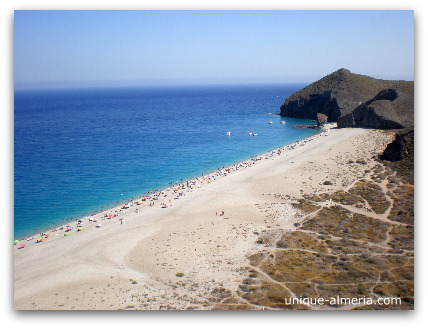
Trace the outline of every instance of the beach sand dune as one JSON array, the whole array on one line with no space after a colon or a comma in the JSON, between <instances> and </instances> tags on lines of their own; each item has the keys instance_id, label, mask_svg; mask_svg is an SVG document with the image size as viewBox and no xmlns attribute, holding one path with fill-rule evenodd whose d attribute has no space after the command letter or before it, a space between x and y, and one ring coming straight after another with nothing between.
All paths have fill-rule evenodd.
<instances>
[{"instance_id":1,"label":"beach sand dune","mask_svg":"<svg viewBox=\"0 0 428 328\"><path fill-rule=\"evenodd\" d=\"M292 229L301 218L296 210L285 201L278 203L278 196L296 198L309 193L330 192L347 187L364 175L364 166L345 165L350 160L363 159L369 163L392 140L392 133L358 129L331 129L328 133L315 137L310 141L291 149L282 149L280 155L267 156L248 167L233 171L225 176L215 176L209 180L201 180L190 189L186 187L175 193L170 191L160 195L154 206L134 204L111 219L102 218L105 213L97 214L98 223L84 220L83 230L79 232L74 228L65 238L63 229L51 232L49 238L36 245L35 240L27 241L24 249L14 248L14 307L19 310L83 310L87 309L106 310L131 309L212 309L216 304L216 297L219 293L228 294L230 302L238 301L236 291L248 274L249 255L262 250L264 246L257 242L260 234L270 229L279 233ZM160 202L166 202L168 206L163 208ZM240 304L245 304L245 300L239 299ZM101 228L95 227L100 222Z\"/></svg>"}]
</instances>

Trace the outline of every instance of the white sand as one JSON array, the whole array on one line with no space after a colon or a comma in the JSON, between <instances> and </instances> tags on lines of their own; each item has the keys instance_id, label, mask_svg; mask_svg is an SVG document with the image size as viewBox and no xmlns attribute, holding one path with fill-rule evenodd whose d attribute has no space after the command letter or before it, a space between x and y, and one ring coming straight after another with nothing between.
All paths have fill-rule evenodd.
<instances>
[{"instance_id":1,"label":"white sand","mask_svg":"<svg viewBox=\"0 0 428 328\"><path fill-rule=\"evenodd\" d=\"M63 236L64 231L49 232L50 236L41 243L36 244L34 240L24 242L26 248L18 249L19 243L14 248L14 309L103 309L107 310L128 309L179 309L196 308L209 309L211 305L208 301L213 289L223 287L234 292L245 277L248 254L255 253L260 247L256 242L258 232L275 227L288 228L300 218L289 204L281 203L274 195L279 194L299 197L304 193L327 192L345 187L364 175L365 166L357 164L348 166L347 161L363 158L372 164L372 157L382 151L392 138L391 133L359 129L331 129L327 136L319 136L306 144L259 161L247 168L242 168L227 175L195 185L193 190L184 189L184 195L174 199L178 194L170 191L168 197L161 196L151 208L147 202L143 205L133 205L113 219L101 219L104 213L96 215L97 223L84 219L83 231L77 232L75 223L68 237ZM160 204L163 200L168 202L168 208L162 208ZM333 185L322 185L325 180L333 181ZM177 272L184 273L183 277L176 277ZM126 219L122 225L118 218ZM94 227L101 222L102 228ZM224 216L217 215L222 211Z\"/></svg>"}]
</instances>

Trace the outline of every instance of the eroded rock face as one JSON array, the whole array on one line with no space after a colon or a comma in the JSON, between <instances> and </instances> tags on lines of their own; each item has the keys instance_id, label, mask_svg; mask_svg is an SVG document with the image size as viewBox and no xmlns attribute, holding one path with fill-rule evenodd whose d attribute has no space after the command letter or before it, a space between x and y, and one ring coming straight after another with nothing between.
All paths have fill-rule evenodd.
<instances>
[{"instance_id":1,"label":"eroded rock face","mask_svg":"<svg viewBox=\"0 0 428 328\"><path fill-rule=\"evenodd\" d=\"M395 139L388 145L380 156L380 160L386 165L397 172L397 175L401 178L403 182L412 186L414 185L414 129L407 129L400 133L397 133ZM397 183L394 178L389 181L392 186Z\"/></svg>"},{"instance_id":2,"label":"eroded rock face","mask_svg":"<svg viewBox=\"0 0 428 328\"><path fill-rule=\"evenodd\" d=\"M375 96L373 100L386 100L393 101L398 98L398 92L394 89L387 89L380 92Z\"/></svg>"},{"instance_id":3,"label":"eroded rock face","mask_svg":"<svg viewBox=\"0 0 428 328\"><path fill-rule=\"evenodd\" d=\"M332 91L326 91L320 94L311 94L307 97L300 97L295 100L289 101L287 105L281 108L281 116L282 116L311 119L316 119L318 113L321 113L329 117L331 121L336 121L341 114L341 110L339 106L336 98L332 95Z\"/></svg>"},{"instance_id":4,"label":"eroded rock face","mask_svg":"<svg viewBox=\"0 0 428 328\"><path fill-rule=\"evenodd\" d=\"M324 126L327 122L328 118L327 116L321 113L318 113L317 116L317 127L320 128L324 127Z\"/></svg>"},{"instance_id":5,"label":"eroded rock face","mask_svg":"<svg viewBox=\"0 0 428 328\"><path fill-rule=\"evenodd\" d=\"M413 116L412 112L403 117L399 102L395 102L398 97L399 99L399 94L396 89L386 89L381 91L372 99L360 105L349 114L339 117L337 121L338 125L338 128L352 127L356 127L380 129L400 129L404 128L403 122L410 120L408 116ZM413 122L413 118L411 118L412 124Z\"/></svg>"},{"instance_id":6,"label":"eroded rock face","mask_svg":"<svg viewBox=\"0 0 428 328\"><path fill-rule=\"evenodd\" d=\"M397 134L395 140L388 145L381 156L381 160L393 161L397 161L401 160L410 154L413 154L414 150L414 130L412 130L402 134Z\"/></svg>"},{"instance_id":7,"label":"eroded rock face","mask_svg":"<svg viewBox=\"0 0 428 328\"><path fill-rule=\"evenodd\" d=\"M400 129L405 127L396 121L391 119L386 118L389 117L380 113L388 109L388 104L383 103L376 106L360 107L355 110L352 114L355 122L355 127L369 128L378 129ZM338 125L339 129L341 127L339 123Z\"/></svg>"},{"instance_id":8,"label":"eroded rock face","mask_svg":"<svg viewBox=\"0 0 428 328\"><path fill-rule=\"evenodd\" d=\"M339 117L337 123L339 128L340 125L340 128L355 127L355 123L354 118L352 113L348 113L350 114L343 115Z\"/></svg>"}]
</instances>

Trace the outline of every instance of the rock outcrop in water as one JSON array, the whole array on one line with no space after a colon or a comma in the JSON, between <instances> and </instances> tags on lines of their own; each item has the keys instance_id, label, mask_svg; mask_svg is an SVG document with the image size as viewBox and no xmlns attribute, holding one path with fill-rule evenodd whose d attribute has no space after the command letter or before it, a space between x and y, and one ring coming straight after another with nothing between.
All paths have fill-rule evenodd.
<instances>
[{"instance_id":1,"label":"rock outcrop in water","mask_svg":"<svg viewBox=\"0 0 428 328\"><path fill-rule=\"evenodd\" d=\"M383 129L394 129L406 127L413 127L414 105L414 82L404 81L381 80L366 76L352 73L343 68L311 84L287 98L282 106L280 115L284 117L306 118L316 120L318 113L325 114L330 122L338 122L338 127L359 127Z\"/></svg>"},{"instance_id":2,"label":"rock outcrop in water","mask_svg":"<svg viewBox=\"0 0 428 328\"><path fill-rule=\"evenodd\" d=\"M328 118L327 116L321 113L318 113L317 116L317 127L320 128L324 127L324 126L327 122Z\"/></svg>"}]
</instances>

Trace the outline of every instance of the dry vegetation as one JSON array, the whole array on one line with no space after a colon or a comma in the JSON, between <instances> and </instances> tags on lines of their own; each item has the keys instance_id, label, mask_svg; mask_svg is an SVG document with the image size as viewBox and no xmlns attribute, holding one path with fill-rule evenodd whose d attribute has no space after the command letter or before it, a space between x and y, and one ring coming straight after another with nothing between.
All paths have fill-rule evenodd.
<instances>
[{"instance_id":1,"label":"dry vegetation","mask_svg":"<svg viewBox=\"0 0 428 328\"><path fill-rule=\"evenodd\" d=\"M296 309L333 308L362 309L414 309L414 254L413 250L414 230L413 222L414 186L404 183L395 171L381 164L376 164L372 169L366 171L366 177L355 182L348 188L331 193L305 195L300 199L291 199L287 196L275 195L280 201L288 200L301 214L301 220L292 231L281 230L267 230L258 238L258 243L264 245L264 250L249 257L248 278L244 280L237 293L233 296L228 290L216 295L217 309ZM322 307L301 304L295 305L287 305L284 299L293 297L302 298L329 298L338 296L342 297L376 299L383 297L401 297L401 305L382 306L376 303L368 305L361 304L357 306L327 304Z\"/></svg>"}]
</instances>

